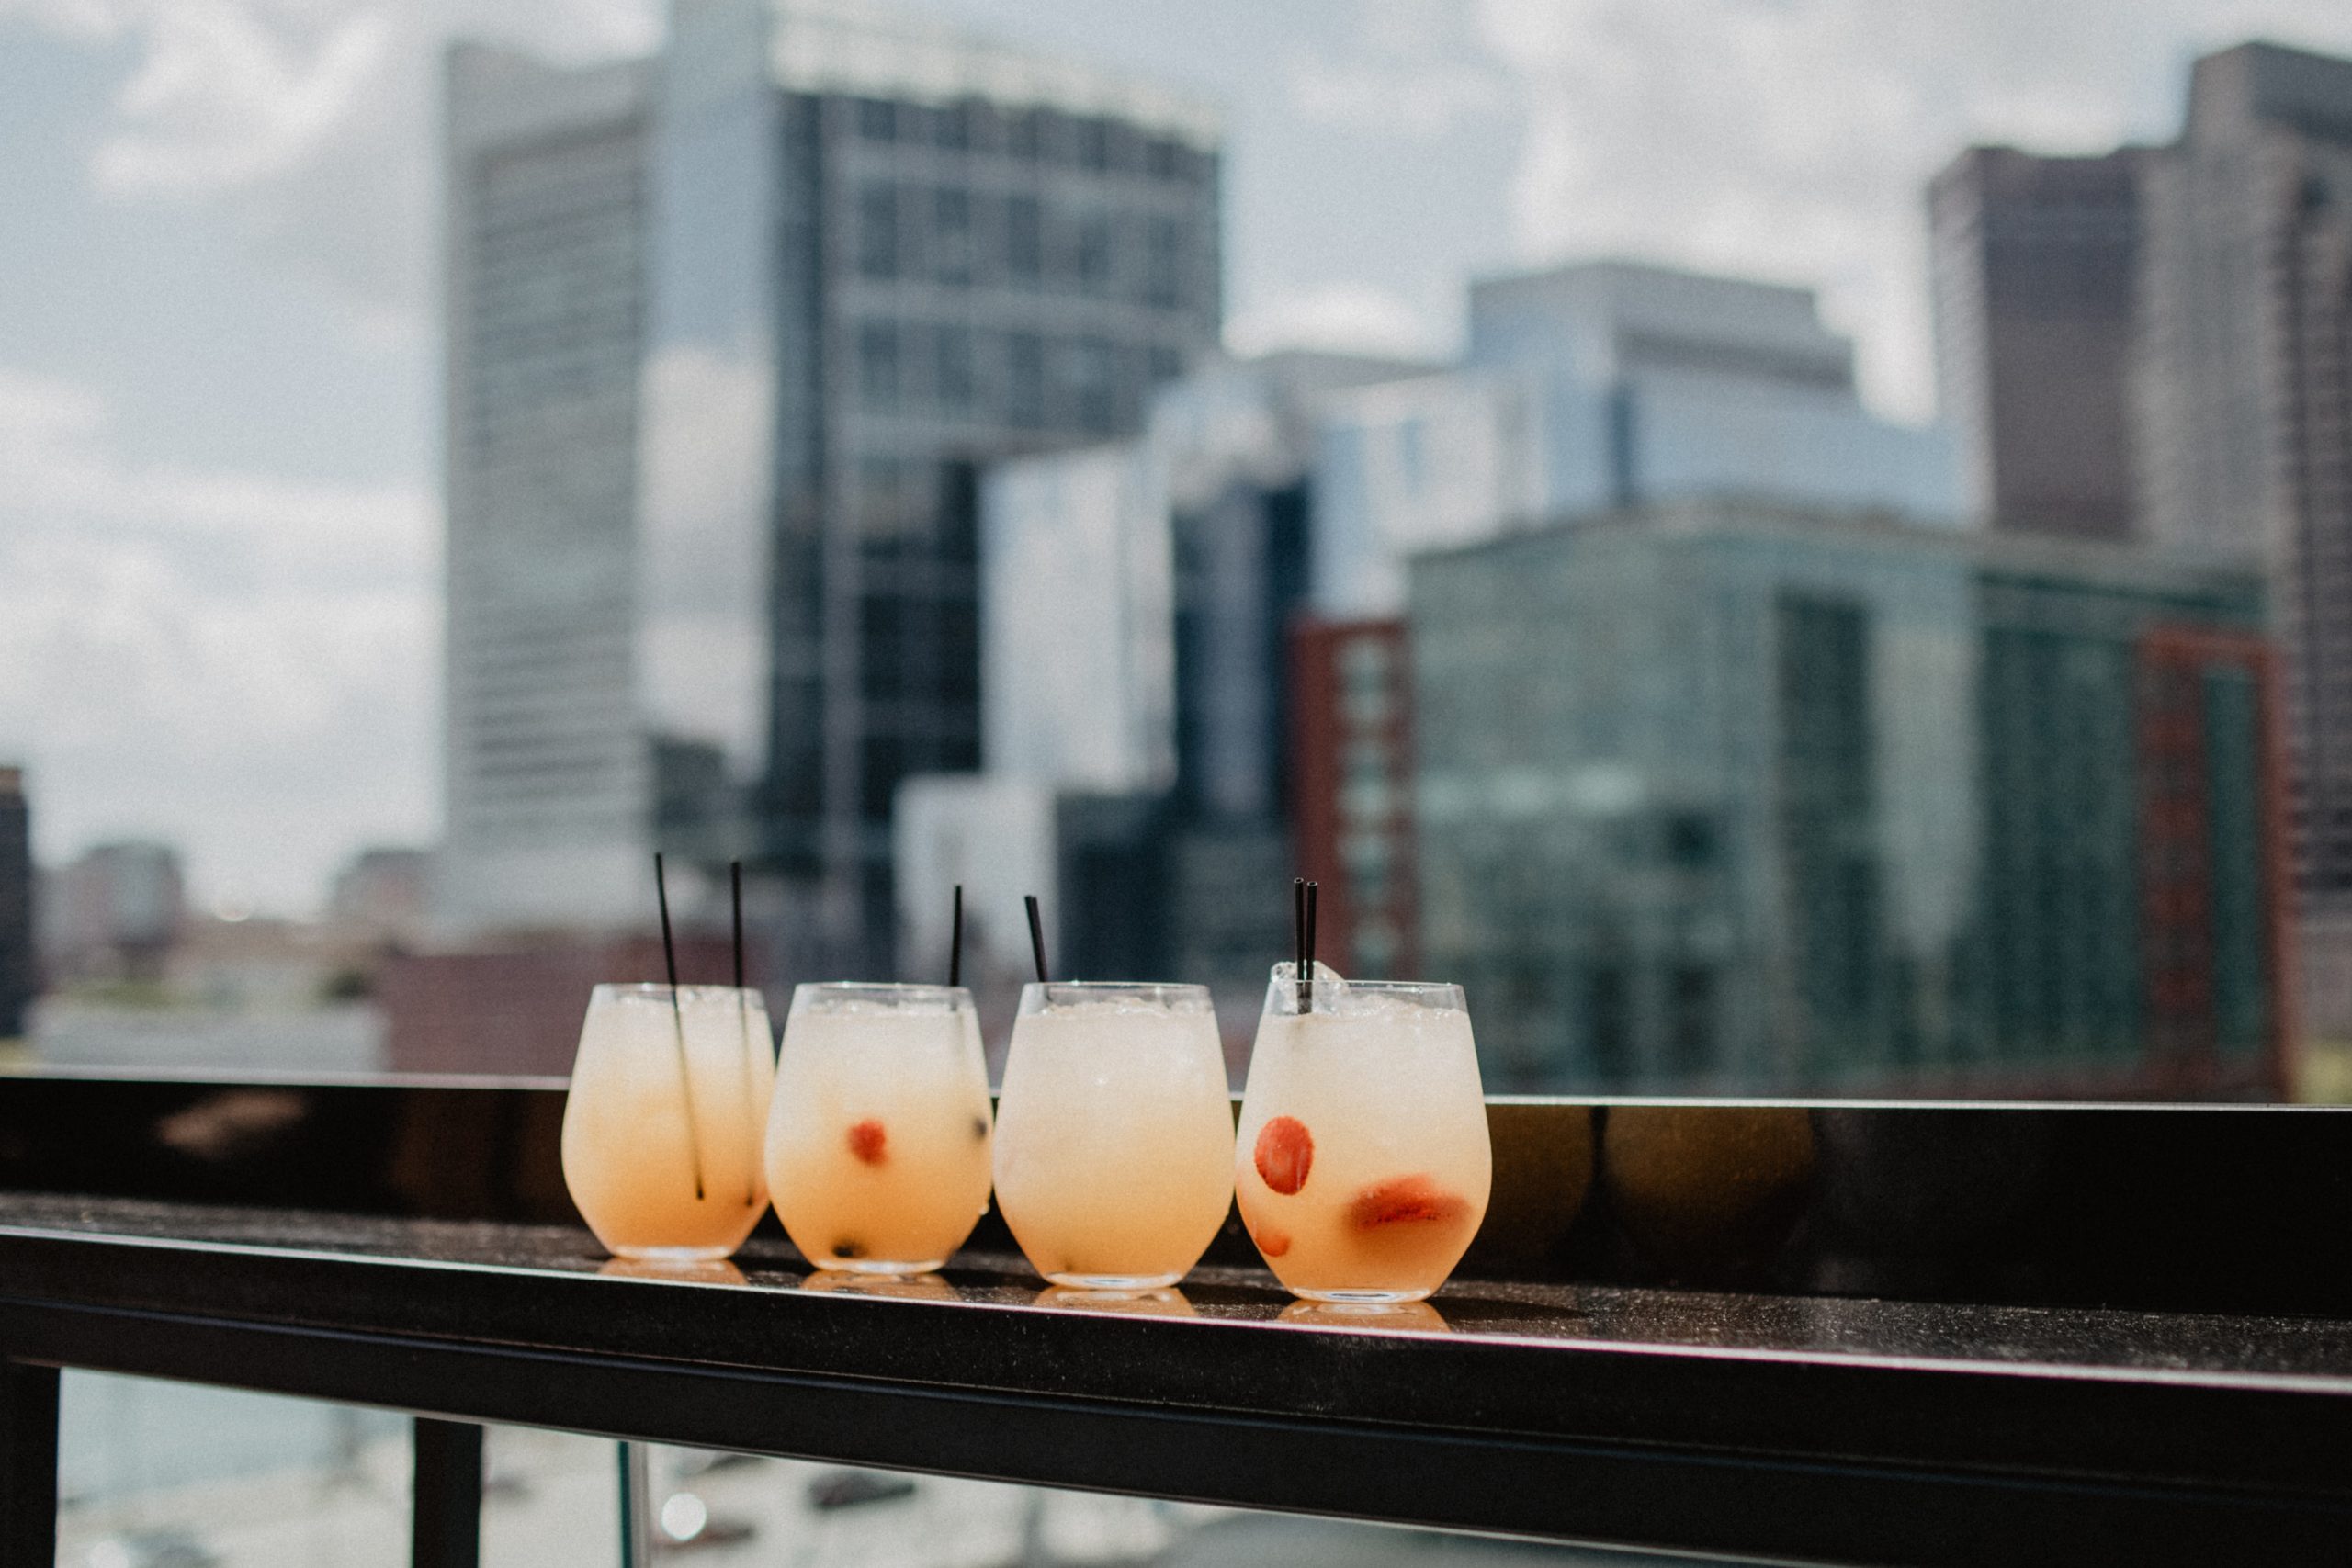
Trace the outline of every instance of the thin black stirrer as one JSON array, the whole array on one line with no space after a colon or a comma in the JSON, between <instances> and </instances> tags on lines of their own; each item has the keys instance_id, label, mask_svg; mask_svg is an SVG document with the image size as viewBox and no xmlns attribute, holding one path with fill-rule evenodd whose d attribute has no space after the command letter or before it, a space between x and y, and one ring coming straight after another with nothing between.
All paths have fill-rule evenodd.
<instances>
[{"instance_id":1,"label":"thin black stirrer","mask_svg":"<svg viewBox=\"0 0 2352 1568\"><path fill-rule=\"evenodd\" d=\"M959 884L954 887L949 986L953 987L960 985L961 943L963 933L963 886Z\"/></svg>"},{"instance_id":2,"label":"thin black stirrer","mask_svg":"<svg viewBox=\"0 0 2352 1568\"><path fill-rule=\"evenodd\" d=\"M1310 1010L1311 997L1306 977L1306 886L1304 878L1294 877L1294 923L1295 978L1297 1011L1303 1013Z\"/></svg>"},{"instance_id":3,"label":"thin black stirrer","mask_svg":"<svg viewBox=\"0 0 2352 1568\"><path fill-rule=\"evenodd\" d=\"M1038 900L1035 895L1023 896L1033 947L1033 952L1038 982L1043 985L1047 982L1047 966Z\"/></svg>"},{"instance_id":4,"label":"thin black stirrer","mask_svg":"<svg viewBox=\"0 0 2352 1568\"><path fill-rule=\"evenodd\" d=\"M1305 963L1306 1010L1312 1011L1314 976L1317 949L1317 926L1319 883L1311 879L1306 883L1305 892Z\"/></svg>"},{"instance_id":5,"label":"thin black stirrer","mask_svg":"<svg viewBox=\"0 0 2352 1568\"><path fill-rule=\"evenodd\" d=\"M731 903L732 907L732 968L734 987L741 992L745 987L744 933L742 906L742 867L740 859L730 862Z\"/></svg>"},{"instance_id":6,"label":"thin black stirrer","mask_svg":"<svg viewBox=\"0 0 2352 1568\"><path fill-rule=\"evenodd\" d=\"M697 1201L706 1198L697 1130L684 1032L672 923L667 902L663 856L657 851L654 857L657 888L666 969L673 1005L675 1043L689 1150Z\"/></svg>"},{"instance_id":7,"label":"thin black stirrer","mask_svg":"<svg viewBox=\"0 0 2352 1568\"><path fill-rule=\"evenodd\" d=\"M752 1059L752 1043L749 1032L748 997L745 986L741 862L738 859L730 862L730 885L732 913L732 952L733 983L739 1010L739 1035L744 1046L741 1055L741 1088L743 1102L753 1118L753 1146L757 1146L761 1134L761 1118L754 1089ZM747 1171L745 1186L746 1207L757 1206L759 1200L755 1183Z\"/></svg>"}]
</instances>

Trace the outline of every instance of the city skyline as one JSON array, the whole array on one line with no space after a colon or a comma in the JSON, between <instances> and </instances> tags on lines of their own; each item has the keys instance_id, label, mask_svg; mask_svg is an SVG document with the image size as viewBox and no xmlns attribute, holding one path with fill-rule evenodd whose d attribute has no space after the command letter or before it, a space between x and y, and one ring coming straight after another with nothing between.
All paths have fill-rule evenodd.
<instances>
[{"instance_id":1,"label":"city skyline","mask_svg":"<svg viewBox=\"0 0 2352 1568\"><path fill-rule=\"evenodd\" d=\"M431 62L441 37L485 28L480 11L332 11L301 25L263 9L224 8L206 23L121 6L0 7L0 86L18 110L0 158L27 176L28 221L0 254L0 442L17 487L0 514L0 760L27 762L45 862L104 837L159 835L185 845L199 900L302 909L360 841L431 837L437 727L430 328L432 224L421 220ZM2074 6L2007 30L1952 14L1917 18L1882 39L1849 6L1803 5L1742 30L1702 5L1633 18L1600 6L1323 6L1274 21L1212 6L1211 27L1148 23L1129 8L1029 8L968 0L907 9L1210 91L1232 109L1227 339L1242 348L1334 334L1359 346L1448 348L1464 281L1515 261L1617 251L1821 285L1832 323L1857 333L1873 406L1917 416L1928 381L1923 186L1931 169L1972 139L2083 151L2174 132L2189 53L2254 32L2343 51L2352 24L2324 5L2164 7ZM572 55L613 55L650 41L643 7L549 4L500 13L497 32L559 38ZM1866 157L1835 150L1842 128L1789 85L1796 60L1859 89L1836 115L1902 129ZM1375 144L1380 181L1348 180L1345 201L1300 200L1320 175L1358 173ZM1722 103L1668 138L1659 118L1709 88ZM353 194L356 166L390 167L383 194ZM1743 145L1722 118L1746 109L1764 134ZM2065 69L2026 58L2059 40Z\"/></svg>"}]
</instances>

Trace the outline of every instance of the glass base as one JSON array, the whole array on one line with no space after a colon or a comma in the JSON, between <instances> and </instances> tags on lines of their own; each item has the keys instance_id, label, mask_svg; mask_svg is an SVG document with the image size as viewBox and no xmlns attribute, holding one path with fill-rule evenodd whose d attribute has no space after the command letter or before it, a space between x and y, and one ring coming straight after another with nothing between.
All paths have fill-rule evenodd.
<instances>
[{"instance_id":1,"label":"glass base","mask_svg":"<svg viewBox=\"0 0 2352 1568\"><path fill-rule=\"evenodd\" d=\"M1149 1275L1094 1275L1069 1273L1050 1273L1043 1276L1054 1285L1091 1291L1133 1292L1160 1289L1173 1285L1184 1276L1185 1269Z\"/></svg>"},{"instance_id":2,"label":"glass base","mask_svg":"<svg viewBox=\"0 0 2352 1568\"><path fill-rule=\"evenodd\" d=\"M1353 1305L1373 1308L1420 1302L1432 1294L1435 1287L1392 1291L1372 1290L1314 1290L1285 1286L1295 1296L1307 1301L1336 1305Z\"/></svg>"},{"instance_id":3,"label":"glass base","mask_svg":"<svg viewBox=\"0 0 2352 1568\"><path fill-rule=\"evenodd\" d=\"M615 1256L626 1259L661 1264L689 1264L712 1262L728 1258L735 1249L732 1246L717 1246L671 1247L615 1246L610 1248Z\"/></svg>"},{"instance_id":4,"label":"glass base","mask_svg":"<svg viewBox=\"0 0 2352 1568\"><path fill-rule=\"evenodd\" d=\"M877 1259L859 1258L854 1259L828 1257L811 1260L818 1269L873 1277L902 1278L931 1273L944 1266L944 1258L901 1262Z\"/></svg>"}]
</instances>

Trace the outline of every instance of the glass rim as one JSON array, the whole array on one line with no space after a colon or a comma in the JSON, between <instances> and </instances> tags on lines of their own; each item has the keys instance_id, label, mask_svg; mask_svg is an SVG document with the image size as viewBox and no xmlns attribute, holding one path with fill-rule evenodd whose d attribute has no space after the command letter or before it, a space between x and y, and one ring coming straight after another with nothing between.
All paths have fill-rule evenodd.
<instances>
[{"instance_id":1,"label":"glass rim","mask_svg":"<svg viewBox=\"0 0 2352 1568\"><path fill-rule=\"evenodd\" d=\"M974 1007L972 992L967 987L932 983L877 981L871 982L835 980L797 982L792 993L792 1004L797 1010L805 999L813 1002L858 999L879 1002L909 1004L947 1004L959 1010Z\"/></svg>"},{"instance_id":2,"label":"glass rim","mask_svg":"<svg viewBox=\"0 0 2352 1568\"><path fill-rule=\"evenodd\" d=\"M1466 995L1459 983L1412 979L1366 978L1361 980L1339 978L1343 995L1362 995L1412 999L1433 1010L1468 1011ZM1268 982L1266 1009L1295 1015L1299 1010L1296 1004L1297 981L1294 963L1287 961L1274 964ZM1319 1004L1314 1010L1325 1010Z\"/></svg>"},{"instance_id":3,"label":"glass rim","mask_svg":"<svg viewBox=\"0 0 2352 1568\"><path fill-rule=\"evenodd\" d=\"M1023 1014L1053 1008L1058 993L1078 992L1067 1000L1107 999L1123 997L1149 1000L1174 1009L1177 1004L1206 1006L1213 1010L1214 998L1208 986L1195 982L1091 980L1086 981L1028 981L1022 986L1019 1009Z\"/></svg>"},{"instance_id":4,"label":"glass rim","mask_svg":"<svg viewBox=\"0 0 2352 1568\"><path fill-rule=\"evenodd\" d=\"M750 986L740 987L721 983L684 983L673 987L668 982L598 982L592 987L592 1000L600 998L616 1000L668 999L673 992L683 999L703 994L739 996L764 1002L764 994L760 987Z\"/></svg>"}]
</instances>

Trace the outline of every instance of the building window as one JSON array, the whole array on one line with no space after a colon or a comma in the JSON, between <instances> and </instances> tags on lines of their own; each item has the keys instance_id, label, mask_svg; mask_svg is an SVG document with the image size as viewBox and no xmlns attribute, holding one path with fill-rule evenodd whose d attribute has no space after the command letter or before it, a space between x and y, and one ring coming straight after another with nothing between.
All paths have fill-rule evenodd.
<instances>
[{"instance_id":1,"label":"building window","mask_svg":"<svg viewBox=\"0 0 2352 1568\"><path fill-rule=\"evenodd\" d=\"M971 197L962 188L940 188L934 193L933 206L932 256L933 275L942 283L963 286L971 280L973 256Z\"/></svg>"},{"instance_id":2,"label":"building window","mask_svg":"<svg viewBox=\"0 0 2352 1568\"><path fill-rule=\"evenodd\" d=\"M1080 214L1074 226L1072 273L1079 290L1098 295L1108 290L1113 274L1113 231L1109 214L1099 210Z\"/></svg>"},{"instance_id":3,"label":"building window","mask_svg":"<svg viewBox=\"0 0 2352 1568\"><path fill-rule=\"evenodd\" d=\"M866 140L886 142L894 140L896 133L896 106L888 100L862 99L857 102L856 118L859 136Z\"/></svg>"},{"instance_id":4,"label":"building window","mask_svg":"<svg viewBox=\"0 0 2352 1568\"><path fill-rule=\"evenodd\" d=\"M1074 125L1077 158L1080 165L1088 170L1100 172L1107 169L1110 163L1110 128L1104 120L1090 117L1077 120Z\"/></svg>"},{"instance_id":5,"label":"building window","mask_svg":"<svg viewBox=\"0 0 2352 1568\"><path fill-rule=\"evenodd\" d=\"M978 106L974 100L960 100L938 112L933 126L937 146L952 151L964 151L973 144L973 117Z\"/></svg>"},{"instance_id":6,"label":"building window","mask_svg":"<svg viewBox=\"0 0 2352 1568\"><path fill-rule=\"evenodd\" d=\"M1684 964L1674 968L1669 978L1668 1045L1671 1072L1685 1078L1701 1073L1714 1057L1715 976L1704 965Z\"/></svg>"},{"instance_id":7,"label":"building window","mask_svg":"<svg viewBox=\"0 0 2352 1568\"><path fill-rule=\"evenodd\" d=\"M1585 1031L1589 1057L1600 1085L1617 1086L1626 1081L1632 1064L1630 989L1625 968L1615 964L1597 964L1589 967L1585 979Z\"/></svg>"},{"instance_id":8,"label":"building window","mask_svg":"<svg viewBox=\"0 0 2352 1568\"><path fill-rule=\"evenodd\" d=\"M1006 343L1006 412L1008 423L1025 428L1041 427L1045 422L1044 346L1039 335L1033 333L1009 333Z\"/></svg>"},{"instance_id":9,"label":"building window","mask_svg":"<svg viewBox=\"0 0 2352 1568\"><path fill-rule=\"evenodd\" d=\"M1118 412L1116 355L1114 345L1105 340L1089 338L1075 344L1070 352L1073 399L1080 425L1090 433L1107 433L1116 428Z\"/></svg>"},{"instance_id":10,"label":"building window","mask_svg":"<svg viewBox=\"0 0 2352 1568\"><path fill-rule=\"evenodd\" d=\"M1148 220L1146 229L1146 260L1144 278L1144 300L1148 306L1170 310L1181 306L1183 300L1183 227L1171 219L1155 218Z\"/></svg>"},{"instance_id":11,"label":"building window","mask_svg":"<svg viewBox=\"0 0 2352 1568\"><path fill-rule=\"evenodd\" d=\"M1034 286L1042 276L1044 261L1043 214L1036 197L1018 196L1008 198L1005 209L1005 261L1007 273L1016 283Z\"/></svg>"},{"instance_id":12,"label":"building window","mask_svg":"<svg viewBox=\"0 0 2352 1568\"><path fill-rule=\"evenodd\" d=\"M897 193L895 187L887 182L871 182L862 187L858 195L857 240L858 270L867 278L892 279L900 274L900 255Z\"/></svg>"},{"instance_id":13,"label":"building window","mask_svg":"<svg viewBox=\"0 0 2352 1568\"><path fill-rule=\"evenodd\" d=\"M861 394L865 407L888 412L897 409L900 396L899 345L894 329L888 323L868 322L860 328L858 339Z\"/></svg>"},{"instance_id":14,"label":"building window","mask_svg":"<svg viewBox=\"0 0 2352 1568\"><path fill-rule=\"evenodd\" d=\"M958 415L968 413L974 403L975 385L971 333L960 324L940 327L936 340L935 390L937 400L944 409Z\"/></svg>"},{"instance_id":15,"label":"building window","mask_svg":"<svg viewBox=\"0 0 2352 1568\"><path fill-rule=\"evenodd\" d=\"M1041 156L1043 142L1039 110L1014 110L1007 115L1004 123L1004 150L1011 157L1035 162Z\"/></svg>"}]
</instances>

